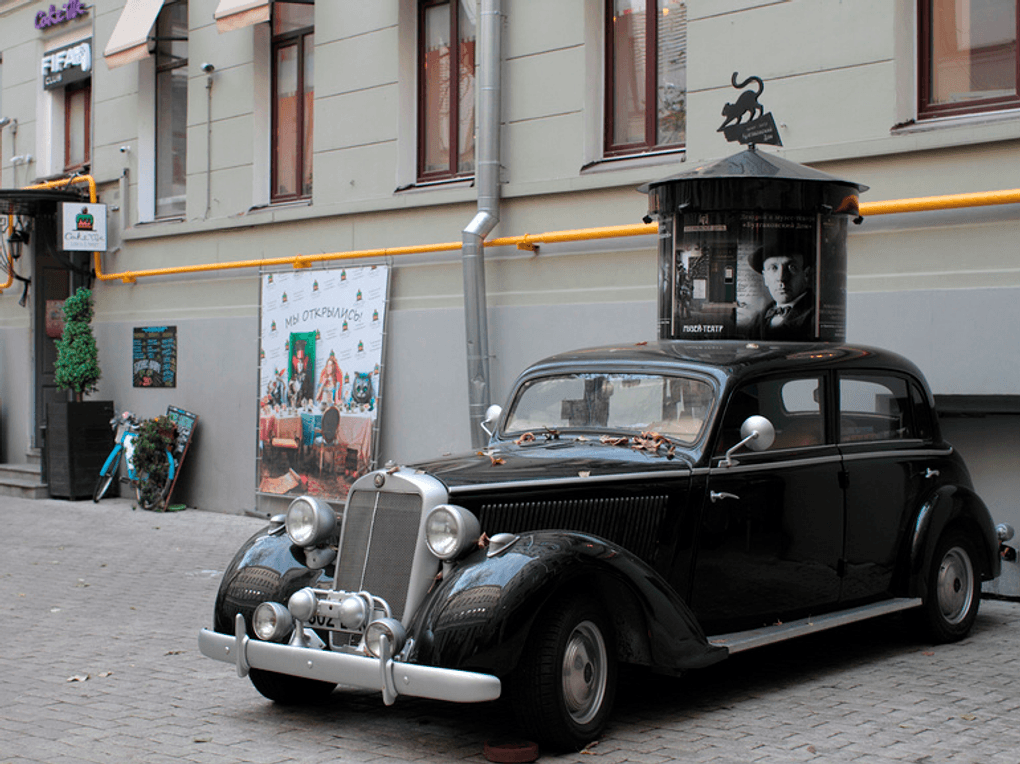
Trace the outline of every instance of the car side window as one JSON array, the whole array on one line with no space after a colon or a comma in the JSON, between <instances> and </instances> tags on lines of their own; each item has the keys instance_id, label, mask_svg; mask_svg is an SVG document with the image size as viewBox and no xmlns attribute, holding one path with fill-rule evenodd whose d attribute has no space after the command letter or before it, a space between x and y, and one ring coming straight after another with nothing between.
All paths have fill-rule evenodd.
<instances>
[{"instance_id":1,"label":"car side window","mask_svg":"<svg viewBox=\"0 0 1020 764\"><path fill-rule=\"evenodd\" d=\"M771 450L817 446L825 444L825 433L823 409L822 378L818 376L804 377L781 377L758 380L741 386L731 397L724 416L722 434L715 453L721 454L740 440L740 429L744 420L750 415L763 415L771 421L776 431L776 438Z\"/></svg>"},{"instance_id":2,"label":"car side window","mask_svg":"<svg viewBox=\"0 0 1020 764\"><path fill-rule=\"evenodd\" d=\"M922 437L915 427L914 407L907 381L901 378L887 375L847 376L840 378L840 404L839 439L841 443L911 439Z\"/></svg>"}]
</instances>

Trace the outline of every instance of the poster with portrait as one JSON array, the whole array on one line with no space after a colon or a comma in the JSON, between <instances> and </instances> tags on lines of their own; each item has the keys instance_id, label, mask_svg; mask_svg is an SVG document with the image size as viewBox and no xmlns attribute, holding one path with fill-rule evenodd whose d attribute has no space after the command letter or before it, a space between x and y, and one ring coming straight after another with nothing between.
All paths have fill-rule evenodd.
<instances>
[{"instance_id":1,"label":"poster with portrait","mask_svg":"<svg viewBox=\"0 0 1020 764\"><path fill-rule=\"evenodd\" d=\"M261 311L257 493L265 495L316 495L330 501L343 501L355 479L373 468L377 450L377 427L381 396L385 313L388 299L388 268L382 265L324 270L266 273L261 276Z\"/></svg>"},{"instance_id":2,"label":"poster with portrait","mask_svg":"<svg viewBox=\"0 0 1020 764\"><path fill-rule=\"evenodd\" d=\"M846 216L756 211L726 211L710 213L688 213L677 215L673 251L665 255L668 261L660 266L660 293L665 299L660 300L660 333L676 339L740 339L774 341L840 341L845 336Z\"/></svg>"}]
</instances>

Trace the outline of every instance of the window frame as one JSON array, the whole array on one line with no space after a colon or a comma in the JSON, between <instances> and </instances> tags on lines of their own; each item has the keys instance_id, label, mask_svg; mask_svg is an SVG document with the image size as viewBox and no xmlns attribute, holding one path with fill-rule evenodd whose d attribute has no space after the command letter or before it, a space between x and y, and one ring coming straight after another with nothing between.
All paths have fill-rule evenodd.
<instances>
[{"instance_id":1,"label":"window frame","mask_svg":"<svg viewBox=\"0 0 1020 764\"><path fill-rule=\"evenodd\" d=\"M64 144L63 165L65 173L80 171L91 164L91 99L92 93L91 78L64 87ZM72 162L70 157L72 132L76 126L83 130L83 155L81 161ZM82 124L77 126L72 124L73 115L72 100L77 93L84 93Z\"/></svg>"},{"instance_id":2,"label":"window frame","mask_svg":"<svg viewBox=\"0 0 1020 764\"><path fill-rule=\"evenodd\" d=\"M270 129L270 203L279 203L302 200L311 198L314 189L304 192L304 172L312 146L305 143L308 116L305 112L305 78L306 46L310 37L311 52L314 57L314 24L280 34L274 34L276 6L274 2L270 20L270 94L271 106ZM278 51L291 46L296 46L297 67L296 103L297 121L296 129L297 145L294 159L296 192L289 194L277 193L280 170L278 160L279 148L278 120L279 102L277 90L277 73ZM313 0L285 0L291 4L315 5ZM314 82L311 96L314 101Z\"/></svg>"},{"instance_id":3,"label":"window frame","mask_svg":"<svg viewBox=\"0 0 1020 764\"><path fill-rule=\"evenodd\" d=\"M644 141L618 144L614 142L615 114L615 49L614 0L604 0L603 11L604 48L603 91L604 114L603 123L603 157L616 158L652 152L680 151L686 149L686 125L684 131L684 140L678 143L658 143L658 73L659 65L658 22L659 17L658 0L645 0L645 19L644 32L645 36L644 107ZM648 45L647 40L655 40L655 45Z\"/></svg>"},{"instance_id":4,"label":"window frame","mask_svg":"<svg viewBox=\"0 0 1020 764\"><path fill-rule=\"evenodd\" d=\"M917 0L918 66L917 110L918 120L925 120L961 116L1014 109L1020 109L1020 0L1016 0L1015 27L1014 33L1016 41L1014 56L1014 94L1010 96L1001 96L969 100L963 102L946 104L931 104L933 87L932 67L933 63L932 26L934 20L933 7L934 0Z\"/></svg>"},{"instance_id":5,"label":"window frame","mask_svg":"<svg viewBox=\"0 0 1020 764\"><path fill-rule=\"evenodd\" d=\"M417 4L417 48L416 61L417 83L417 133L416 176L419 183L466 179L474 178L477 168L477 146L474 133L471 134L473 162L470 171L459 171L459 160L462 148L459 141L461 108L460 87L461 48L460 41L460 0L420 0ZM427 39L426 32L426 14L429 8L449 5L450 27L450 72L449 94L450 112L448 131L448 156L447 167L440 171L426 171L426 126L427 122L426 101L427 80L424 74ZM477 57L477 31L476 27L475 48Z\"/></svg>"}]
</instances>

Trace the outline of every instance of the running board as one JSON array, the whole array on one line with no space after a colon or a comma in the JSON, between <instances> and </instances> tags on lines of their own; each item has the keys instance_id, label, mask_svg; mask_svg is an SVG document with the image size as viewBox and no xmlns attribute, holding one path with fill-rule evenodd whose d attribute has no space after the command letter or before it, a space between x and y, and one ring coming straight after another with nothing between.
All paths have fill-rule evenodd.
<instances>
[{"instance_id":1,"label":"running board","mask_svg":"<svg viewBox=\"0 0 1020 764\"><path fill-rule=\"evenodd\" d=\"M731 654L766 645L775 643L876 617L917 607L922 603L921 599L897 598L828 614L746 631L711 636L707 639L711 645L726 647Z\"/></svg>"}]
</instances>

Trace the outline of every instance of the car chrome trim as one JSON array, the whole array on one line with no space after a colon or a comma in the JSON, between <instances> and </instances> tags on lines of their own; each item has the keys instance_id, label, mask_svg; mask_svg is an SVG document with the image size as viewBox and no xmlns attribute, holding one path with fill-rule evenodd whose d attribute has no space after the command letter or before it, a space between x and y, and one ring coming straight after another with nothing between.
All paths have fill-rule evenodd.
<instances>
[{"instance_id":1,"label":"car chrome trim","mask_svg":"<svg viewBox=\"0 0 1020 764\"><path fill-rule=\"evenodd\" d=\"M898 598L815 617L811 617L752 630L709 636L707 641L713 645L726 647L730 654L826 630L851 623L921 606L921 598Z\"/></svg>"},{"instance_id":2,"label":"car chrome trim","mask_svg":"<svg viewBox=\"0 0 1020 764\"><path fill-rule=\"evenodd\" d=\"M881 458L889 459L898 458L949 457L953 452L952 447L942 449L929 448L925 449L894 450L874 451L863 453L844 454L842 458L846 461L854 461Z\"/></svg>"},{"instance_id":3,"label":"car chrome trim","mask_svg":"<svg viewBox=\"0 0 1020 764\"><path fill-rule=\"evenodd\" d=\"M809 466L830 463L840 463L842 458L837 452L824 456L799 458L779 461L756 461L752 463L741 463L739 459L734 459L732 466L727 466L723 461L726 457L720 457L720 461L707 471L712 476L722 476L730 474L763 470L772 471L789 468Z\"/></svg>"},{"instance_id":4,"label":"car chrome trim","mask_svg":"<svg viewBox=\"0 0 1020 764\"><path fill-rule=\"evenodd\" d=\"M569 485L576 483L595 483L658 479L674 479L680 477L690 477L695 471L689 468L677 470L666 470L650 472L632 473L617 473L601 475L583 475L543 479L533 479L495 483L477 484L467 484L450 487L449 492L451 497L458 494L469 493L473 494L519 488L542 487Z\"/></svg>"},{"instance_id":5,"label":"car chrome trim","mask_svg":"<svg viewBox=\"0 0 1020 764\"><path fill-rule=\"evenodd\" d=\"M501 693L501 680L493 675L400 662L390 659L386 662L372 657L299 647L250 639L245 635L243 616L238 615L238 634L232 635L202 629L199 635L199 649L207 657L241 666L258 669L364 689L386 692L387 685L397 694L456 702L484 702L498 699ZM383 680L384 670L389 676Z\"/></svg>"}]
</instances>

